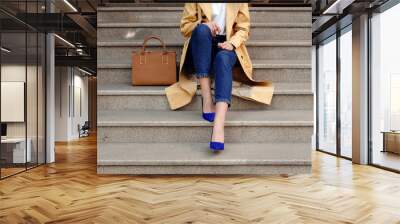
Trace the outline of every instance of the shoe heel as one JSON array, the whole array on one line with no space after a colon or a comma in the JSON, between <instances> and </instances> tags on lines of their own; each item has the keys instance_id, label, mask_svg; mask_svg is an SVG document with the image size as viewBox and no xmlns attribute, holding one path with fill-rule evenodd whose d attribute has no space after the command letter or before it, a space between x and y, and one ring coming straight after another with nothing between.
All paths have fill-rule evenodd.
<instances>
[{"instance_id":1,"label":"shoe heel","mask_svg":"<svg viewBox=\"0 0 400 224\"><path fill-rule=\"evenodd\" d=\"M201 96L201 103L202 107L201 105L202 111L202 118L207 121L212 122L214 121L215 117L215 112L205 113L203 111L203 99Z\"/></svg>"},{"instance_id":2,"label":"shoe heel","mask_svg":"<svg viewBox=\"0 0 400 224\"><path fill-rule=\"evenodd\" d=\"M215 142L211 141L210 144L210 149L213 151L220 151L224 150L224 143L219 142Z\"/></svg>"},{"instance_id":3,"label":"shoe heel","mask_svg":"<svg viewBox=\"0 0 400 224\"><path fill-rule=\"evenodd\" d=\"M216 152L224 150L224 143L220 142L216 142L210 141L210 142L209 146L212 151ZM213 130L211 133L211 139L212 141Z\"/></svg>"}]
</instances>

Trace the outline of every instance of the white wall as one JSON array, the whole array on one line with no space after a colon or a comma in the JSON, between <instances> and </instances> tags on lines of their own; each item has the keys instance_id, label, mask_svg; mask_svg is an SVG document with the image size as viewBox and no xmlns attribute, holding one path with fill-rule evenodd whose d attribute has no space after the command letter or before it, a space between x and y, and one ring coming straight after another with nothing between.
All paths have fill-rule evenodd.
<instances>
[{"instance_id":1,"label":"white wall","mask_svg":"<svg viewBox=\"0 0 400 224\"><path fill-rule=\"evenodd\" d=\"M75 95L73 96L75 105L72 109L72 113L71 126L72 127L71 134L74 138L79 138L78 125L82 125L86 122L84 121L88 121L88 77L86 76L84 77L80 75L81 73L78 75L75 74L74 81L74 93Z\"/></svg>"},{"instance_id":2,"label":"white wall","mask_svg":"<svg viewBox=\"0 0 400 224\"><path fill-rule=\"evenodd\" d=\"M69 67L56 67L56 75L55 108L55 120L56 125L55 138L56 141L70 141L79 138L78 125L83 125L88 119L88 78L85 76L77 69ZM81 105L81 112L80 114L79 105Z\"/></svg>"},{"instance_id":3,"label":"white wall","mask_svg":"<svg viewBox=\"0 0 400 224\"><path fill-rule=\"evenodd\" d=\"M4 82L24 82L25 84L26 69L25 65L20 65L16 64L14 65L8 64L10 65L2 65L1 68L1 81ZM8 137L24 137L25 135L25 122L11 122L13 123L8 123L8 129L7 131ZM5 110L8 108L1 108L1 110ZM28 67L28 71L32 69Z\"/></svg>"},{"instance_id":4,"label":"white wall","mask_svg":"<svg viewBox=\"0 0 400 224\"><path fill-rule=\"evenodd\" d=\"M9 110L21 110L20 113L26 113L26 121L24 117L21 122L7 122L7 138L24 138L26 135L29 140L32 158L31 161L36 162L37 157L39 159L38 163L44 163L45 155L44 157L45 144L44 135L45 137L44 102L45 98L44 93L45 93L44 86L44 76L41 66L31 65L25 66L25 64L3 64L1 67L2 82L23 82L26 86L26 107L24 102L22 102L23 106L17 109L4 106L1 108L2 112L17 113L16 111L6 111ZM22 89L20 93L21 94L25 94L25 89ZM7 96L2 95L2 98Z\"/></svg>"},{"instance_id":5,"label":"white wall","mask_svg":"<svg viewBox=\"0 0 400 224\"><path fill-rule=\"evenodd\" d=\"M34 137L29 134L35 133L36 138L36 128L37 114L32 112L35 111L36 113L37 100L36 87L32 89L32 86L36 86L36 80L32 77L36 77L36 67L27 65L29 66L14 64L10 64L6 65L1 65L1 81L8 82L22 82L26 83L26 74L28 77L29 85L27 88L27 106L31 108L27 108L27 115L28 123L24 122L8 122L7 133L8 137L25 137L25 126L28 125L28 137ZM7 108L1 108L1 110L7 110Z\"/></svg>"},{"instance_id":6,"label":"white wall","mask_svg":"<svg viewBox=\"0 0 400 224\"><path fill-rule=\"evenodd\" d=\"M25 77L26 73L25 69L26 69L25 65L2 65L1 68L2 81L18 81L25 82Z\"/></svg>"},{"instance_id":7,"label":"white wall","mask_svg":"<svg viewBox=\"0 0 400 224\"><path fill-rule=\"evenodd\" d=\"M17 64L13 65L9 64L11 65L2 65L1 68L1 80L4 81L12 81L25 82L26 69L25 65L19 65ZM25 137L25 129L26 125L25 122L10 122L12 123L7 123L7 137L11 137L9 138L16 137ZM1 108L1 110L6 110L6 108Z\"/></svg>"},{"instance_id":8,"label":"white wall","mask_svg":"<svg viewBox=\"0 0 400 224\"><path fill-rule=\"evenodd\" d=\"M5 108L1 110L1 122L25 122L24 114L25 108L24 102L25 103L25 82L7 82L1 81L1 108Z\"/></svg>"},{"instance_id":9,"label":"white wall","mask_svg":"<svg viewBox=\"0 0 400 224\"><path fill-rule=\"evenodd\" d=\"M55 70L55 141L68 141L69 137L68 132L69 134L69 122L68 124L69 116L69 90L69 86L71 82L70 80L69 69L68 67L56 67Z\"/></svg>"}]
</instances>

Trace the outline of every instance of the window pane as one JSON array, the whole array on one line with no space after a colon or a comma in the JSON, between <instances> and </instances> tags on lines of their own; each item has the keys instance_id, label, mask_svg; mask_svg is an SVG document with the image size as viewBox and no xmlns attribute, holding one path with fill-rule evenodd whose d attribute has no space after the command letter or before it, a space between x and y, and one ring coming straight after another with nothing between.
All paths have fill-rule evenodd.
<instances>
[{"instance_id":1,"label":"window pane","mask_svg":"<svg viewBox=\"0 0 400 224\"><path fill-rule=\"evenodd\" d=\"M372 98L371 102L372 106L371 116L372 124L372 163L398 170L400 170L400 113L399 109L400 89L400 65L399 61L400 43L400 34L399 30L395 28L400 20L400 5L397 5L392 8L380 14L374 15L372 19L372 78L371 82L372 88Z\"/></svg>"},{"instance_id":2,"label":"window pane","mask_svg":"<svg viewBox=\"0 0 400 224\"><path fill-rule=\"evenodd\" d=\"M318 111L319 109L318 135L319 136L318 143L319 149L327 152L336 153L336 42L335 37L332 37L332 40L326 43L319 46L318 51Z\"/></svg>"},{"instance_id":3,"label":"window pane","mask_svg":"<svg viewBox=\"0 0 400 224\"><path fill-rule=\"evenodd\" d=\"M341 70L340 75L340 109L341 131L341 155L351 158L352 156L352 34L351 30L341 35L340 40L340 66Z\"/></svg>"}]
</instances>

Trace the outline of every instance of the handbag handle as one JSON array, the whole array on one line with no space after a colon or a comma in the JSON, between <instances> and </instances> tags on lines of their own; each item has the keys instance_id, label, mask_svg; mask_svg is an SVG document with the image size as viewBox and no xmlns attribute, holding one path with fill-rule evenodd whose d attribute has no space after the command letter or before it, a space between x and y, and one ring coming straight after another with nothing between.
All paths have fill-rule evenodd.
<instances>
[{"instance_id":1,"label":"handbag handle","mask_svg":"<svg viewBox=\"0 0 400 224\"><path fill-rule=\"evenodd\" d=\"M163 54L166 54L167 52L165 44L161 39L162 38L160 38L156 36L147 36L144 40L143 44L142 45L142 49L141 54L144 54L145 52L146 45L148 41L148 40L153 39L154 39L158 40L161 44L163 48Z\"/></svg>"}]
</instances>

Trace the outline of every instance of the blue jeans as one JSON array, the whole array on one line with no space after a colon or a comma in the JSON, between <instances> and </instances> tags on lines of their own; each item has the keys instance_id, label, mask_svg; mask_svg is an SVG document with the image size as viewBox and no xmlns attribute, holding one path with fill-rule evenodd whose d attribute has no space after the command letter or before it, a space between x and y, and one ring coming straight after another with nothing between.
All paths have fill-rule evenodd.
<instances>
[{"instance_id":1,"label":"blue jeans","mask_svg":"<svg viewBox=\"0 0 400 224\"><path fill-rule=\"evenodd\" d=\"M200 24L193 30L189 44L187 56L194 69L194 73L197 78L200 78L213 76L215 83L215 102L226 102L230 107L232 94L232 70L237 61L237 57L235 51L230 51L219 48L217 44L226 41L226 36L218 35L213 37L208 26L203 24Z\"/></svg>"}]
</instances>

